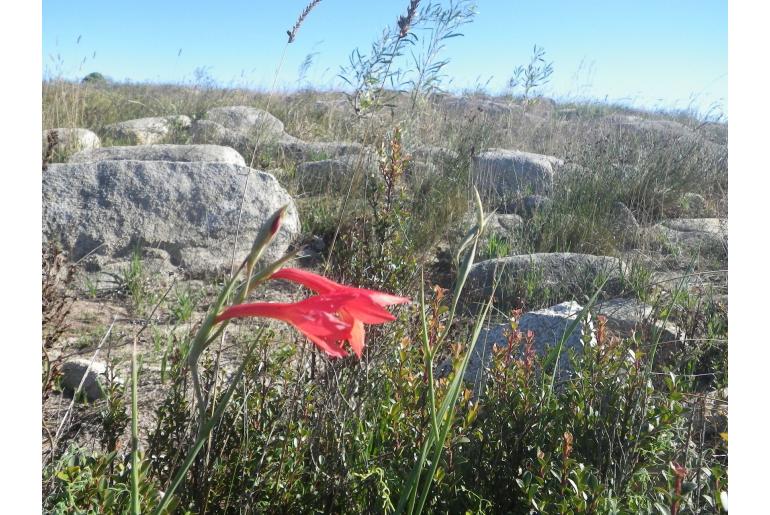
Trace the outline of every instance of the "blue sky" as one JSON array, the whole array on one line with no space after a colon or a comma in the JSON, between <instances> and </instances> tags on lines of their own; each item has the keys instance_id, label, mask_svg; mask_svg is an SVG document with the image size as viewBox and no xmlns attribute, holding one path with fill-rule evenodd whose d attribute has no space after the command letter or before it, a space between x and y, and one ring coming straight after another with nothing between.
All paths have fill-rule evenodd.
<instances>
[{"instance_id":1,"label":"blue sky","mask_svg":"<svg viewBox=\"0 0 770 515\"><path fill-rule=\"evenodd\" d=\"M446 88L455 91L489 81L487 90L501 93L515 66L527 63L535 44L545 48L547 61L553 61L554 73L545 93L556 98L596 98L647 107L684 108L691 104L704 112L714 107L727 114L727 1L708 0L541 0L533 1L479 0L474 23L464 26L464 37L449 41L444 56L450 60L444 71L451 81ZM307 0L155 1L120 2L85 0L43 0L43 75L61 75L72 79L96 70L117 80L164 82L193 82L196 69L202 69L220 84L269 89L285 48L286 34ZM407 8L408 0L322 0L304 23L295 42L287 47L276 85L280 89L296 88L299 66L310 52L316 55L305 79L317 86L327 88L341 85L337 75L353 49L368 50L370 43Z\"/></svg>"}]
</instances>

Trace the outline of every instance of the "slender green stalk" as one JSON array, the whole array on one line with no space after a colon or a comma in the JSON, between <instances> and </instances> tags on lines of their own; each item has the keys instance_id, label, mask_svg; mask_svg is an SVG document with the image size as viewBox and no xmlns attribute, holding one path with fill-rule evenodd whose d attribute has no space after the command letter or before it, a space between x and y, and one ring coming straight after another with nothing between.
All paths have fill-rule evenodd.
<instances>
[{"instance_id":1,"label":"slender green stalk","mask_svg":"<svg viewBox=\"0 0 770 515\"><path fill-rule=\"evenodd\" d=\"M487 316L492 304L492 299L490 298L481 315L477 318L470 344L462 364L455 377L449 391L446 399L442 406L442 430L439 438L434 444L434 452L429 473L425 478L425 482L417 509L416 514L422 513L432 483L435 476L448 434L453 425L455 411L457 406L457 400L462 387L462 383L465 373L479 336L482 325ZM411 508L409 513L415 513Z\"/></svg>"},{"instance_id":2,"label":"slender green stalk","mask_svg":"<svg viewBox=\"0 0 770 515\"><path fill-rule=\"evenodd\" d=\"M420 313L422 332L423 348L425 359L425 364L428 374L428 380L430 385L429 390L430 414L432 426L433 437L438 439L438 424L436 414L435 388L433 388L434 382L433 361L434 355L430 347L427 323L424 284L424 270L421 270L420 299L420 304L421 308Z\"/></svg>"},{"instance_id":3,"label":"slender green stalk","mask_svg":"<svg viewBox=\"0 0 770 515\"><path fill-rule=\"evenodd\" d=\"M193 383L193 387L198 407L199 428L202 428L206 416L205 410L207 404L204 398L199 376L198 360L203 352L211 341L210 334L216 318L232 292L239 272L246 265L246 261L244 261L221 292L219 296L210 309L195 337L191 344L187 359L191 374ZM221 332L228 322L224 322L217 330Z\"/></svg>"},{"instance_id":4,"label":"slender green stalk","mask_svg":"<svg viewBox=\"0 0 770 515\"><path fill-rule=\"evenodd\" d=\"M423 347L426 355L425 360L425 364L429 378L429 389L431 425L432 429L431 433L423 444L418 461L413 468L405 484L406 490L401 495L396 513L401 513L407 500L410 502L410 512L413 508L416 497L413 493L416 493L416 488L428 454L429 449L434 439L438 439L439 435L438 419L436 414L435 393L435 388L433 376L433 355L429 345L429 341L427 327L427 322L426 307L424 293L424 277L421 283L420 299ZM405 495L408 491L409 495Z\"/></svg>"},{"instance_id":5,"label":"slender green stalk","mask_svg":"<svg viewBox=\"0 0 770 515\"><path fill-rule=\"evenodd\" d=\"M432 432L424 443L421 451L420 458L413 468L406 482L404 491L402 491L396 511L396 514L402 514L408 501L409 505L408 513L412 513L416 499L417 488L422 471L430 448L432 444Z\"/></svg>"},{"instance_id":6,"label":"slender green stalk","mask_svg":"<svg viewBox=\"0 0 770 515\"><path fill-rule=\"evenodd\" d=\"M435 403L435 386L433 376L433 359L440 345L447 336L456 311L459 299L475 258L479 239L485 227L487 219L484 215L483 208L478 191L475 190L477 209L477 225L469 232L468 236L458 252L457 258L469 246L471 247L464 258L455 283L454 296L445 330L439 335L433 349L431 349L427 329L427 319L424 292L424 281L422 282L420 295L421 309L422 335L425 358L426 374L429 380L428 389L431 414L431 432L423 443L420 456L404 485L399 501L396 513L403 513L405 508L407 513L414 514L419 492L420 498L417 514L422 511L434 477L445 441L453 422L454 411L466 370L483 322L487 315L492 303L491 297L482 314L476 321L470 345L438 412ZM431 448L434 458L431 464L431 470L420 493L420 484L425 463Z\"/></svg>"},{"instance_id":7,"label":"slender green stalk","mask_svg":"<svg viewBox=\"0 0 770 515\"><path fill-rule=\"evenodd\" d=\"M240 271L246 269L246 277L236 293L236 303L242 303L253 287L283 265L293 254L285 257L268 266L252 278L252 273L257 261L279 230L281 220L289 205L285 205L276 211L263 225L256 237L248 256L233 273L229 281L220 293L217 299L212 305L193 341L190 348L187 359L191 374L198 410L198 422L199 434L203 429L206 418L206 409L209 400L208 395L204 396L200 378L198 361L202 353L214 339L222 333L229 323L225 321L219 325L212 335L212 329L216 322L216 318L233 293Z\"/></svg>"},{"instance_id":8,"label":"slender green stalk","mask_svg":"<svg viewBox=\"0 0 770 515\"><path fill-rule=\"evenodd\" d=\"M215 426L219 423L242 376L243 372L251 357L257 344L253 344L249 348L247 353L236 372L230 385L218 403L211 418L207 420L200 431L195 443L188 453L183 463L172 480L169 487L164 494L160 504L156 508L153 513L159 515L168 507L172 499L173 494L182 482L193 463L197 455L207 440L209 435Z\"/></svg>"},{"instance_id":9,"label":"slender green stalk","mask_svg":"<svg viewBox=\"0 0 770 515\"><path fill-rule=\"evenodd\" d=\"M131 358L131 400L132 404L131 417L131 515L139 515L141 508L139 486L140 465L139 450L139 440L138 421L139 417L138 404L138 375L137 352L137 344L140 336L147 327L154 314L166 297L175 283L172 283L158 301L142 327L133 338Z\"/></svg>"},{"instance_id":10,"label":"slender green stalk","mask_svg":"<svg viewBox=\"0 0 770 515\"><path fill-rule=\"evenodd\" d=\"M210 331L218 314L230 295L237 279L237 275L247 262L243 262L240 268L235 272L210 309L200 328L191 344L188 356L188 362L191 364L197 361L209 341Z\"/></svg>"},{"instance_id":11,"label":"slender green stalk","mask_svg":"<svg viewBox=\"0 0 770 515\"><path fill-rule=\"evenodd\" d=\"M138 433L138 394L137 381L138 377L137 364L137 336L133 340L131 363L131 396L132 400L131 431L132 462L131 473L131 511L132 515L138 515L140 511L139 484L139 469L140 465L138 444L139 440Z\"/></svg>"},{"instance_id":12,"label":"slender green stalk","mask_svg":"<svg viewBox=\"0 0 770 515\"><path fill-rule=\"evenodd\" d=\"M474 186L474 191L477 213L477 225L470 231L466 240L461 246L456 255L456 261L459 262L459 258L464 249L471 245L471 250L466 253L462 264L459 268L458 276L455 282L454 290L455 292L450 309L446 325L446 329L438 338L432 353L437 354L443 342L448 334L454 318L461 294L470 273L470 270L474 262L479 240L487 225L490 216L484 216L483 206L478 191Z\"/></svg>"}]
</instances>

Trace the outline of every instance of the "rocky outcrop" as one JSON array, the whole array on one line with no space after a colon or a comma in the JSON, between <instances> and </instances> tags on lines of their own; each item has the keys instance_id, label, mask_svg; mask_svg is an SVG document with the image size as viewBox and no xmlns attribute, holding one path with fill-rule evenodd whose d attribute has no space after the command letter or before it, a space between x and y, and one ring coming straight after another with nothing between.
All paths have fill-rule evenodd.
<instances>
[{"instance_id":1,"label":"rocky outcrop","mask_svg":"<svg viewBox=\"0 0 770 515\"><path fill-rule=\"evenodd\" d=\"M182 115L174 115L162 117L150 117L125 121L105 126L104 129L105 134L111 138L132 145L149 145L163 142L175 131L187 131L191 125L191 120L188 116Z\"/></svg>"},{"instance_id":2,"label":"rocky outcrop","mask_svg":"<svg viewBox=\"0 0 770 515\"><path fill-rule=\"evenodd\" d=\"M508 214L494 213L489 218L486 228L487 233L482 236L490 237L493 235L498 238L502 238L511 240L515 238L518 232L524 224L524 220L519 216L515 214Z\"/></svg>"},{"instance_id":3,"label":"rocky outcrop","mask_svg":"<svg viewBox=\"0 0 770 515\"><path fill-rule=\"evenodd\" d=\"M374 175L375 165L372 159L350 156L336 159L329 159L302 163L297 166L295 177L299 190L304 193L317 194L327 192L333 189L346 188L354 174L359 173L363 179L367 175Z\"/></svg>"},{"instance_id":4,"label":"rocky outcrop","mask_svg":"<svg viewBox=\"0 0 770 515\"><path fill-rule=\"evenodd\" d=\"M494 100L478 97L450 97L445 99L441 103L443 108L449 111L467 116L479 115L484 114L491 116L512 116L518 118L524 117L524 109L519 105L511 103L506 103Z\"/></svg>"},{"instance_id":5,"label":"rocky outcrop","mask_svg":"<svg viewBox=\"0 0 770 515\"><path fill-rule=\"evenodd\" d=\"M621 261L613 257L571 253L537 253L486 260L473 265L468 276L466 294L471 303L486 302L494 289L497 308L505 310L515 306L528 289L528 285L536 285L539 290L549 292L551 297L574 298L587 295L591 296L602 282L607 281L603 291L609 295L622 289L621 279L624 267Z\"/></svg>"},{"instance_id":6,"label":"rocky outcrop","mask_svg":"<svg viewBox=\"0 0 770 515\"><path fill-rule=\"evenodd\" d=\"M80 128L56 128L42 131L42 151L43 159L49 162L53 160L56 161L62 158L83 150L99 148L101 144L99 137L93 132L89 130Z\"/></svg>"},{"instance_id":7,"label":"rocky outcrop","mask_svg":"<svg viewBox=\"0 0 770 515\"><path fill-rule=\"evenodd\" d=\"M229 130L247 134L255 131L262 133L271 138L280 138L285 134L283 122L268 112L257 108L245 106L230 106L228 107L220 107L209 109L205 114L204 119L217 124Z\"/></svg>"},{"instance_id":8,"label":"rocky outcrop","mask_svg":"<svg viewBox=\"0 0 770 515\"><path fill-rule=\"evenodd\" d=\"M277 150L284 158L298 162L316 161L343 157L356 156L369 153L365 147L359 143L351 142L307 142L287 135L287 136L277 143Z\"/></svg>"},{"instance_id":9,"label":"rocky outcrop","mask_svg":"<svg viewBox=\"0 0 770 515\"><path fill-rule=\"evenodd\" d=\"M445 162L455 160L458 158L458 153L452 150L443 147L433 146L420 146L413 149L408 152L409 156L414 160L430 162L437 164L442 164Z\"/></svg>"},{"instance_id":10,"label":"rocky outcrop","mask_svg":"<svg viewBox=\"0 0 770 515\"><path fill-rule=\"evenodd\" d=\"M564 163L561 159L550 156L513 150L497 149L490 149L473 156L471 168L473 180L482 195L483 199L498 202L502 199L507 199L532 193L546 195L552 190L555 170Z\"/></svg>"},{"instance_id":11,"label":"rocky outcrop","mask_svg":"<svg viewBox=\"0 0 770 515\"><path fill-rule=\"evenodd\" d=\"M722 260L727 259L728 241L727 220L716 218L694 218L692 219L670 219L645 229L644 234L648 245L661 250L674 256L680 256L684 262L694 255Z\"/></svg>"},{"instance_id":12,"label":"rocky outcrop","mask_svg":"<svg viewBox=\"0 0 770 515\"><path fill-rule=\"evenodd\" d=\"M700 166L714 166L718 169L724 169L726 174L728 150L726 143L715 142L714 138L708 138L701 132L697 132L682 124L673 120L657 119L649 119L631 115L613 114L597 120L597 130L617 141L635 147L652 144L661 148L668 148L670 152L682 152L689 156L700 155L703 159Z\"/></svg>"},{"instance_id":13,"label":"rocky outcrop","mask_svg":"<svg viewBox=\"0 0 770 515\"><path fill-rule=\"evenodd\" d=\"M584 343L595 343L593 324L587 314L568 332L570 327L580 315L584 307L573 301L562 303L543 309L526 313L518 320L518 329L525 337L530 330L533 334L532 349L541 359L553 349L562 346L559 361L560 375L571 372L569 356L570 351L578 355L582 354ZM503 323L481 331L465 373L465 380L475 385L474 390L477 396L483 391L481 387L486 379L486 374L492 359L494 346L500 349L507 348L511 331L511 324ZM516 350L516 357L520 357L525 347L523 340ZM443 363L440 371L444 374L447 372L447 363Z\"/></svg>"},{"instance_id":14,"label":"rocky outcrop","mask_svg":"<svg viewBox=\"0 0 770 515\"><path fill-rule=\"evenodd\" d=\"M71 395L78 393L84 395L87 400L92 402L104 397L105 393L107 366L105 362L101 361L93 361L83 358L74 358L63 363L61 367L61 384L64 391Z\"/></svg>"},{"instance_id":15,"label":"rocky outcrop","mask_svg":"<svg viewBox=\"0 0 770 515\"><path fill-rule=\"evenodd\" d=\"M245 156L250 156L256 148L268 147L287 137L283 123L276 117L264 110L246 106L232 106L209 109L202 119L194 122L191 128L191 135L193 143L222 145L232 147Z\"/></svg>"},{"instance_id":16,"label":"rocky outcrop","mask_svg":"<svg viewBox=\"0 0 770 515\"><path fill-rule=\"evenodd\" d=\"M159 144L155 145L117 146L81 151L71 156L68 161L72 163L131 160L140 161L205 162L218 162L246 166L243 157L236 151L229 147L214 145L182 145Z\"/></svg>"},{"instance_id":17,"label":"rocky outcrop","mask_svg":"<svg viewBox=\"0 0 770 515\"><path fill-rule=\"evenodd\" d=\"M621 201L614 202L610 212L610 218L608 227L616 243L616 248L633 248L637 245L640 233L640 227L633 212Z\"/></svg>"},{"instance_id":18,"label":"rocky outcrop","mask_svg":"<svg viewBox=\"0 0 770 515\"><path fill-rule=\"evenodd\" d=\"M57 240L70 252L74 261L92 252L112 257L126 257L139 244L164 250L170 255L172 263L194 277L213 275L229 268L235 248L235 260L241 259L248 253L257 230L279 208L288 204L288 210L278 236L264 254L264 260L274 260L284 254L290 241L299 233L299 221L293 200L272 175L242 166L225 163L150 161L103 161L52 165L43 177L43 240Z\"/></svg>"},{"instance_id":19,"label":"rocky outcrop","mask_svg":"<svg viewBox=\"0 0 770 515\"><path fill-rule=\"evenodd\" d=\"M546 212L552 206L552 200L544 195L532 194L534 195L526 195L510 200L503 208L506 213L514 213L527 219L531 219L537 214Z\"/></svg>"},{"instance_id":20,"label":"rocky outcrop","mask_svg":"<svg viewBox=\"0 0 770 515\"><path fill-rule=\"evenodd\" d=\"M667 348L682 341L684 335L682 331L672 323L661 320L657 320L652 306L633 298L616 298L598 302L594 310L598 314L606 316L606 327L616 335L622 338L628 338L635 334L639 336L645 341L656 341L661 345Z\"/></svg>"}]
</instances>

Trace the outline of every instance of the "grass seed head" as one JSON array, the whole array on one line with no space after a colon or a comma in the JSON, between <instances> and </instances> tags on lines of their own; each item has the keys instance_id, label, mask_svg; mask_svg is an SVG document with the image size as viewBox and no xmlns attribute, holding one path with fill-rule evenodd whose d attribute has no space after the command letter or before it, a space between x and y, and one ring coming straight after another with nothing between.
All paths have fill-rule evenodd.
<instances>
[{"instance_id":1,"label":"grass seed head","mask_svg":"<svg viewBox=\"0 0 770 515\"><path fill-rule=\"evenodd\" d=\"M312 0L303 10L300 14L291 30L287 30L288 39L288 43L292 43L295 39L298 31L305 19L314 8L319 4L321 0Z\"/></svg>"}]
</instances>

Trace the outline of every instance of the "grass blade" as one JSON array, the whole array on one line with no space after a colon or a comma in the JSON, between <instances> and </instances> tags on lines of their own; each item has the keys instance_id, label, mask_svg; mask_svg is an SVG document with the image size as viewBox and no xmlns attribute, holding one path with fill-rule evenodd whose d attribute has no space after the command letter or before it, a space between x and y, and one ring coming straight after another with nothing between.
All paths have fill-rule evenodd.
<instances>
[{"instance_id":1,"label":"grass blade","mask_svg":"<svg viewBox=\"0 0 770 515\"><path fill-rule=\"evenodd\" d=\"M132 401L131 420L131 459L132 463L131 468L131 511L132 515L138 515L140 511L139 474L140 461L139 456L138 415L138 392L137 381L138 377L137 362L137 336L133 340L131 360L131 397Z\"/></svg>"}]
</instances>

